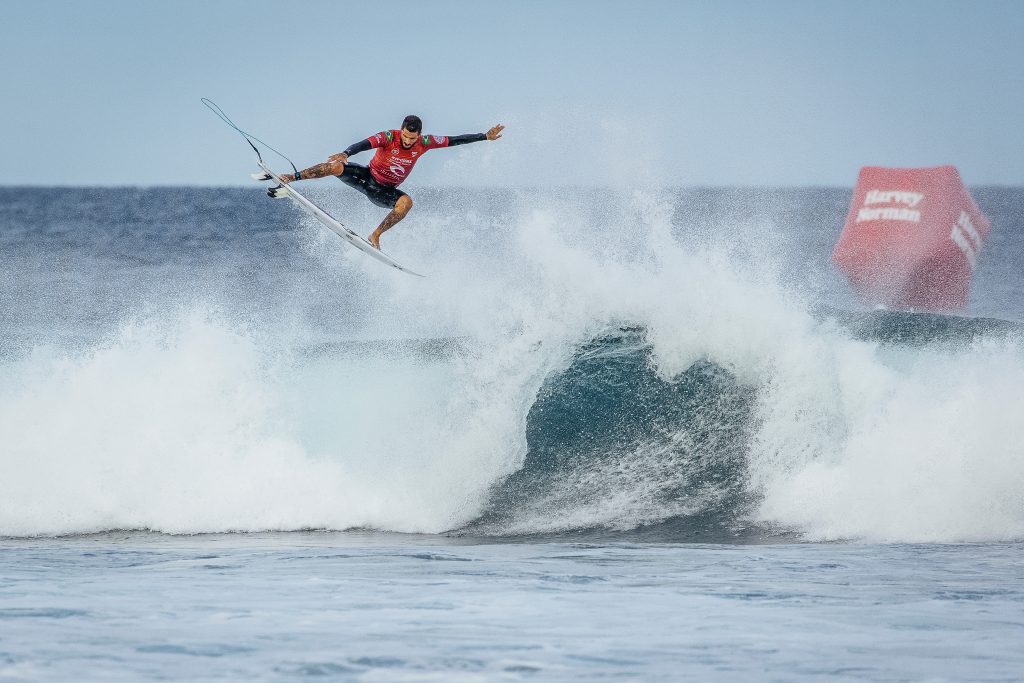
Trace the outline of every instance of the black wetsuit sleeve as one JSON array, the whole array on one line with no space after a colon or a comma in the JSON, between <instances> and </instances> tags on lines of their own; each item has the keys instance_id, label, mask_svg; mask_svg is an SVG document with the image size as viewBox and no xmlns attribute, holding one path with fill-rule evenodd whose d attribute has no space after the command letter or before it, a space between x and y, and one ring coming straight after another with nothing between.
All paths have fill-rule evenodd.
<instances>
[{"instance_id":1,"label":"black wetsuit sleeve","mask_svg":"<svg viewBox=\"0 0 1024 683\"><path fill-rule=\"evenodd\" d=\"M486 140L486 134L482 133L478 133L474 134L470 134L451 136L448 139L448 147L451 147L464 144Z\"/></svg>"},{"instance_id":2,"label":"black wetsuit sleeve","mask_svg":"<svg viewBox=\"0 0 1024 683\"><path fill-rule=\"evenodd\" d=\"M348 156L352 156L359 153L370 150L372 147L369 139L365 139L351 145L342 152Z\"/></svg>"}]
</instances>

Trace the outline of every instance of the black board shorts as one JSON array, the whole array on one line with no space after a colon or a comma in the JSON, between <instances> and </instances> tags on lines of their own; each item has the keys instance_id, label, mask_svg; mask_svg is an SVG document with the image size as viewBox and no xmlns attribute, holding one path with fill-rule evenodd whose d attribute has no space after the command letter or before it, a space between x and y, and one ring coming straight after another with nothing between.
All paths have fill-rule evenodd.
<instances>
[{"instance_id":1,"label":"black board shorts","mask_svg":"<svg viewBox=\"0 0 1024 683\"><path fill-rule=\"evenodd\" d=\"M383 208L393 209L398 200L406 194L394 186L379 183L373 177L368 167L349 162L345 166L344 170L341 175L336 176L339 180L362 193L374 204Z\"/></svg>"}]
</instances>

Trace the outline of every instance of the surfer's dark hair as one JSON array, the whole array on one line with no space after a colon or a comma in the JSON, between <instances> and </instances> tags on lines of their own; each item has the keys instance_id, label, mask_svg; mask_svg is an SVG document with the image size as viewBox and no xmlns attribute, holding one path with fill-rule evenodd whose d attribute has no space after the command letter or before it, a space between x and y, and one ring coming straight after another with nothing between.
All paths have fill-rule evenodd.
<instances>
[{"instance_id":1,"label":"surfer's dark hair","mask_svg":"<svg viewBox=\"0 0 1024 683\"><path fill-rule=\"evenodd\" d=\"M402 128L411 132L418 133L422 131L422 122L419 116L413 115L409 115L404 118L402 125Z\"/></svg>"}]
</instances>

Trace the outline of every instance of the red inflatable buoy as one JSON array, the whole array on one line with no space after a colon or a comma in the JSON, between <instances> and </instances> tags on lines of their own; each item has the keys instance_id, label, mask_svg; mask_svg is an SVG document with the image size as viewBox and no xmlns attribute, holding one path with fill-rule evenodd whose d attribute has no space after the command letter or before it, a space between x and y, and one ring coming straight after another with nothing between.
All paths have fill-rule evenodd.
<instances>
[{"instance_id":1,"label":"red inflatable buoy","mask_svg":"<svg viewBox=\"0 0 1024 683\"><path fill-rule=\"evenodd\" d=\"M865 303L906 310L915 309L942 311L966 308L973 271L991 226L963 184L955 166L933 168L905 169L866 167L861 169L845 225L833 253L833 261L847 276L853 289Z\"/></svg>"}]
</instances>

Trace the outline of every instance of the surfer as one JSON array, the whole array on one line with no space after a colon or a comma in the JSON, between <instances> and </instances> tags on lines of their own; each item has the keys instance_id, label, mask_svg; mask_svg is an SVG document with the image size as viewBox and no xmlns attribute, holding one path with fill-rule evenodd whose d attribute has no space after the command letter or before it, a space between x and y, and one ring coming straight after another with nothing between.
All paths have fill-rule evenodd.
<instances>
[{"instance_id":1,"label":"surfer","mask_svg":"<svg viewBox=\"0 0 1024 683\"><path fill-rule=\"evenodd\" d=\"M496 125L484 133L450 136L422 135L422 121L418 116L410 115L404 119L400 130L383 131L351 145L345 151L330 156L327 161L296 173L281 174L281 178L286 183L308 179L336 176L344 183L361 192L374 204L392 210L367 239L378 250L381 235L407 216L413 205L412 199L397 187L407 178L420 157L431 149L449 147L486 140L495 140L501 137L504 125ZM367 167L348 161L349 157L371 149L377 150ZM278 198L287 196L283 184L267 190L269 197Z\"/></svg>"}]
</instances>

